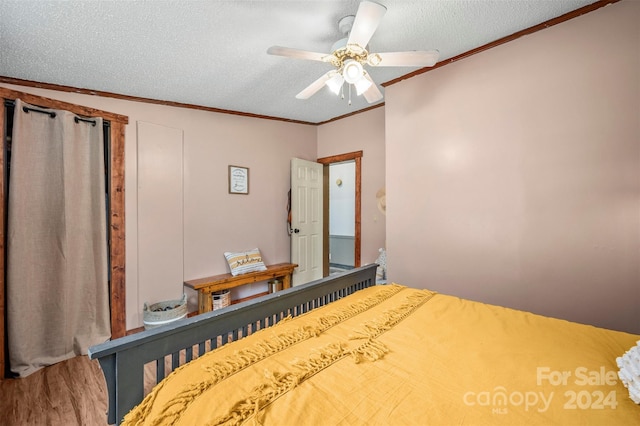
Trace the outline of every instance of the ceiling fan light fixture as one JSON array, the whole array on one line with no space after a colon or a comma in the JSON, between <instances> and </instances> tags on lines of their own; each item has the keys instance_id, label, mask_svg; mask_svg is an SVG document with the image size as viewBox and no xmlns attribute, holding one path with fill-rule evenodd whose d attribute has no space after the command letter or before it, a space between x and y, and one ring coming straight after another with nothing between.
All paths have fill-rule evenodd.
<instances>
[{"instance_id":1,"label":"ceiling fan light fixture","mask_svg":"<svg viewBox=\"0 0 640 426\"><path fill-rule=\"evenodd\" d=\"M383 94L364 67L433 67L438 61L438 50L424 51L417 51L385 52L379 53L369 52L369 43L387 9L384 5L376 2L380 0L361 0L356 15L352 15L342 18L339 22L339 31L346 36L335 42L331 49L331 53L321 53L277 46L273 46L266 50L268 54L301 59L313 60L331 64L334 68L324 74L295 96L299 99L307 99L319 91L326 85L333 92L345 99L345 91L348 92L350 106L352 89L353 85L358 96L362 95L369 104L383 100ZM344 82L349 83L346 89Z\"/></svg>"},{"instance_id":2,"label":"ceiling fan light fixture","mask_svg":"<svg viewBox=\"0 0 640 426\"><path fill-rule=\"evenodd\" d=\"M362 65L358 62L352 59L349 59L344 62L344 65L342 75L345 81L350 84L354 84L363 77L363 69Z\"/></svg>"},{"instance_id":3,"label":"ceiling fan light fixture","mask_svg":"<svg viewBox=\"0 0 640 426\"><path fill-rule=\"evenodd\" d=\"M326 85L333 93L337 95L339 94L341 89L344 82L344 79L341 73L335 73L330 79L326 81Z\"/></svg>"}]
</instances>

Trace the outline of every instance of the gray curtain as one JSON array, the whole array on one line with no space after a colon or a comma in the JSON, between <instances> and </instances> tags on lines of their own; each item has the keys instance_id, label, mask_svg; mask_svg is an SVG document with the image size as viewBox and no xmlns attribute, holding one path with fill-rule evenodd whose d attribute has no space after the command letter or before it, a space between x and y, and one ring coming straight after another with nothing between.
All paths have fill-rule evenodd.
<instances>
[{"instance_id":1,"label":"gray curtain","mask_svg":"<svg viewBox=\"0 0 640 426\"><path fill-rule=\"evenodd\" d=\"M17 100L15 106L9 183L7 245L7 314L10 369L22 378L43 367L87 352L89 346L107 340L110 334L105 193L105 176L102 119L96 118L96 124L79 121L73 113L60 110L46 110L49 114L31 111L25 112L23 107L43 110Z\"/></svg>"}]
</instances>

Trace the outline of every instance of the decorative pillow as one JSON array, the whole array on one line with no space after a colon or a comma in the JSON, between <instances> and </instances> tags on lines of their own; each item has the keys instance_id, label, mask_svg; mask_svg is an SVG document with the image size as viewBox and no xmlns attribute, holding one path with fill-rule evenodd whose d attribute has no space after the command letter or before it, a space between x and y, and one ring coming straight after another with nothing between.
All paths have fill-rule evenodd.
<instances>
[{"instance_id":1,"label":"decorative pillow","mask_svg":"<svg viewBox=\"0 0 640 426\"><path fill-rule=\"evenodd\" d=\"M225 252L224 255L229 265L232 275L235 276L246 273L257 271L263 271L268 270L263 262L261 254L258 248L255 249L244 252L233 253L231 252Z\"/></svg>"},{"instance_id":2,"label":"decorative pillow","mask_svg":"<svg viewBox=\"0 0 640 426\"><path fill-rule=\"evenodd\" d=\"M636 346L633 347L622 356L617 358L616 361L619 368L618 375L622 382L629 392L629 396L636 404L640 404L640 341L638 341Z\"/></svg>"}]
</instances>

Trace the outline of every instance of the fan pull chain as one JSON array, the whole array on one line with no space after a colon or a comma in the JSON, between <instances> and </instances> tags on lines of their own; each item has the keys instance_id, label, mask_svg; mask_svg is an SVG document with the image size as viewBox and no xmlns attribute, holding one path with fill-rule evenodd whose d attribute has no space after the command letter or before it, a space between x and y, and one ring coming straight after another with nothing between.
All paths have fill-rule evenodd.
<instances>
[{"instance_id":1,"label":"fan pull chain","mask_svg":"<svg viewBox=\"0 0 640 426\"><path fill-rule=\"evenodd\" d=\"M349 85L349 93L348 104L350 107L352 103L351 100L351 86L353 85L349 84L348 87Z\"/></svg>"}]
</instances>

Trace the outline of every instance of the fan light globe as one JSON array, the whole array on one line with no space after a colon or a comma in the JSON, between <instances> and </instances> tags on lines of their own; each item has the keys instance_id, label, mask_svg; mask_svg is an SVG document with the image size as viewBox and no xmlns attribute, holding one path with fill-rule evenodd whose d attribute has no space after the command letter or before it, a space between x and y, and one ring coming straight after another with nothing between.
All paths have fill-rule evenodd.
<instances>
[{"instance_id":1,"label":"fan light globe","mask_svg":"<svg viewBox=\"0 0 640 426\"><path fill-rule=\"evenodd\" d=\"M342 86L344 82L344 80L343 76L339 73L335 73L330 79L326 81L326 85L334 94L338 95Z\"/></svg>"},{"instance_id":2,"label":"fan light globe","mask_svg":"<svg viewBox=\"0 0 640 426\"><path fill-rule=\"evenodd\" d=\"M372 84L372 82L366 78L360 78L359 80L354 83L354 84L356 88L356 92L358 96L360 95L369 89Z\"/></svg>"},{"instance_id":3,"label":"fan light globe","mask_svg":"<svg viewBox=\"0 0 640 426\"><path fill-rule=\"evenodd\" d=\"M354 84L357 81L362 78L363 74L363 68L361 64L353 59L348 59L350 60L345 61L342 75L343 75L345 81L350 84Z\"/></svg>"}]
</instances>

